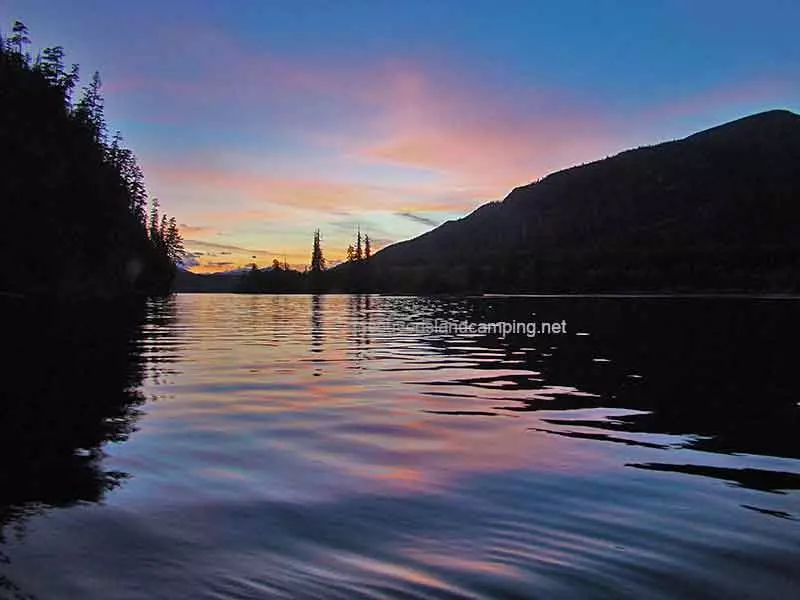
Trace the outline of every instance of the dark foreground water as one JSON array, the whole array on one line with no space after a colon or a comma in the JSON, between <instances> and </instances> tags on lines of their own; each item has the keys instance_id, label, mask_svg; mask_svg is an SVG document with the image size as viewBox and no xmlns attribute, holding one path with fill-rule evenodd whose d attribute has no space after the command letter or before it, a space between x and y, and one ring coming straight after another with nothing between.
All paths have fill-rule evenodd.
<instances>
[{"instance_id":1,"label":"dark foreground water","mask_svg":"<svg viewBox=\"0 0 800 600\"><path fill-rule=\"evenodd\" d=\"M324 296L183 295L143 307L103 307L61 312L5 307L4 318L7 350L0 407L0 597L54 599L401 598L800 598L800 353L797 346L800 301L787 299L459 299ZM566 333L530 336L451 331L469 323L513 321L566 324Z\"/></svg>"}]
</instances>

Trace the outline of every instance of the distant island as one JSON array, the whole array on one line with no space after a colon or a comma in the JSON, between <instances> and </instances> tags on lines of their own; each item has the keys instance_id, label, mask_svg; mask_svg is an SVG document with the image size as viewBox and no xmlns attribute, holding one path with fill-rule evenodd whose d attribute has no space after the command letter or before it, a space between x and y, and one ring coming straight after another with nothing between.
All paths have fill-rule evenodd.
<instances>
[{"instance_id":1,"label":"distant island","mask_svg":"<svg viewBox=\"0 0 800 600\"><path fill-rule=\"evenodd\" d=\"M464 218L448 222L416 238L389 246L371 256L354 257L330 270L313 266L302 273L279 263L265 269L252 268L243 274L200 275L179 271L175 290L266 293L307 292L452 293L681 293L709 292L798 293L800 284L800 116L785 110L774 110L743 118L675 141L626 151L610 158L556 172L539 181L515 189L502 201L485 204Z\"/></svg>"},{"instance_id":2,"label":"distant island","mask_svg":"<svg viewBox=\"0 0 800 600\"><path fill-rule=\"evenodd\" d=\"M17 20L9 36L0 35L0 198L4 215L0 222L0 252L5 258L0 269L0 297L73 299L114 298L170 293L177 265L183 256L183 242L175 219L161 213L159 201L147 195L141 170L132 151L124 146L121 133L108 134L99 73L95 73L75 99L72 94L79 83L78 66L65 67L63 47L48 47L32 55L27 27Z\"/></svg>"}]
</instances>

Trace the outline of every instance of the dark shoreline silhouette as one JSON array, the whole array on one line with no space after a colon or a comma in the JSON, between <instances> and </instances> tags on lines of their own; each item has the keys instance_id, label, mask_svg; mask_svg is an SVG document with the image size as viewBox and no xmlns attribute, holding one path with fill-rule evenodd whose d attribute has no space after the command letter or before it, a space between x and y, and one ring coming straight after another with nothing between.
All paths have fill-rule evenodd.
<instances>
[{"instance_id":1,"label":"dark shoreline silhouette","mask_svg":"<svg viewBox=\"0 0 800 600\"><path fill-rule=\"evenodd\" d=\"M8 37L0 33L0 194L4 216L0 221L0 251L6 258L0 268L0 292L4 297L43 298L68 300L168 294L183 248L176 221L161 213L157 200L147 196L142 172L132 151L124 146L121 133L108 134L99 74L95 73L74 100L72 91L79 84L77 64L68 69L64 63L64 50L59 46L45 48L32 57L27 27L16 21Z\"/></svg>"}]
</instances>

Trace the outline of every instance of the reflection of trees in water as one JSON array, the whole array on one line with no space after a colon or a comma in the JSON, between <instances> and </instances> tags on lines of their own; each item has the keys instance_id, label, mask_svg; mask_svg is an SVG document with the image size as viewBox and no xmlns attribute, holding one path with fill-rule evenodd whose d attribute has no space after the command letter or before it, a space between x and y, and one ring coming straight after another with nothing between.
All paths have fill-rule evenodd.
<instances>
[{"instance_id":1,"label":"reflection of trees in water","mask_svg":"<svg viewBox=\"0 0 800 600\"><path fill-rule=\"evenodd\" d=\"M144 373L143 351L151 353L142 343L143 328L159 326L175 307L168 304L145 307L142 303L118 303L86 306L54 307L5 300L0 308L7 353L3 360L6 376L0 394L0 544L22 536L27 519L51 507L66 507L82 502L97 502L126 479L128 474L103 468L104 443L124 441L133 433L145 399L139 389ZM0 589L13 590L13 584L0 576ZM147 307L150 316L144 321Z\"/></svg>"},{"instance_id":2,"label":"reflection of trees in water","mask_svg":"<svg viewBox=\"0 0 800 600\"><path fill-rule=\"evenodd\" d=\"M321 352L324 340L324 333L322 312L323 308L322 304L323 300L321 294L315 294L311 296L311 315L310 319L311 331L311 340L312 352Z\"/></svg>"},{"instance_id":3,"label":"reflection of trees in water","mask_svg":"<svg viewBox=\"0 0 800 600\"><path fill-rule=\"evenodd\" d=\"M355 363L355 368L362 368L360 363L366 358L371 343L372 309L372 299L370 294L350 294L347 298L347 322L348 326L347 337L349 343L351 356Z\"/></svg>"},{"instance_id":4,"label":"reflection of trees in water","mask_svg":"<svg viewBox=\"0 0 800 600\"><path fill-rule=\"evenodd\" d=\"M128 367L131 374L136 380L133 385L138 386L143 380L160 381L164 376L175 373L169 366L175 362L179 348L174 339L177 319L177 307L175 295L167 297L154 297L147 300L145 309L146 315L142 324L139 328L133 351L133 359L129 361Z\"/></svg>"}]
</instances>

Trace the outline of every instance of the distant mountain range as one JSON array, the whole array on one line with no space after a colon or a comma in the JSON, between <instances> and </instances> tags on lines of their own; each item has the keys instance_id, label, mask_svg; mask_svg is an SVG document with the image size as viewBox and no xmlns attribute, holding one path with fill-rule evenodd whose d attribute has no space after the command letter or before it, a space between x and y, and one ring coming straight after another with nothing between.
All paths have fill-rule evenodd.
<instances>
[{"instance_id":1,"label":"distant mountain range","mask_svg":"<svg viewBox=\"0 0 800 600\"><path fill-rule=\"evenodd\" d=\"M466 217L446 223L414 239L389 246L372 257L376 288L389 291L590 292L603 291L800 291L800 116L785 110L775 110L746 117L675 141L627 151L607 159L553 173L540 181L513 190L503 201L485 204Z\"/></svg>"},{"instance_id":2,"label":"distant mountain range","mask_svg":"<svg viewBox=\"0 0 800 600\"><path fill-rule=\"evenodd\" d=\"M241 278L246 270L240 269L217 273L209 274L196 274L184 269L179 268L175 277L173 286L173 290L179 292L234 292Z\"/></svg>"},{"instance_id":3,"label":"distant mountain range","mask_svg":"<svg viewBox=\"0 0 800 600\"><path fill-rule=\"evenodd\" d=\"M313 285L315 291L369 291L395 293L691 292L800 292L800 116L783 109L749 116L675 141L629 150L606 159L556 172L537 182L514 189L503 201L487 203L461 219L450 221L414 239L391 245L375 254L366 264L345 263L322 274ZM177 277L178 291L231 291L237 279L227 275L201 276L183 273Z\"/></svg>"}]
</instances>

